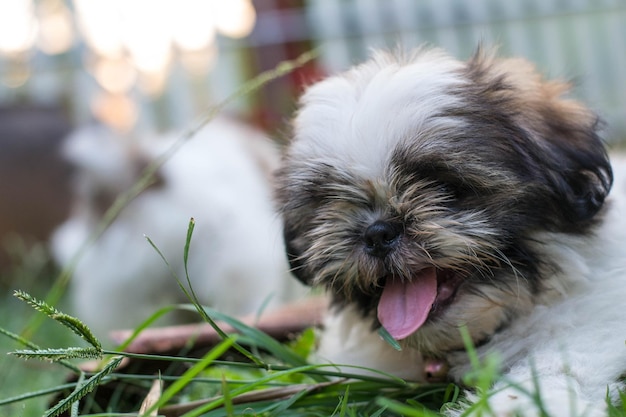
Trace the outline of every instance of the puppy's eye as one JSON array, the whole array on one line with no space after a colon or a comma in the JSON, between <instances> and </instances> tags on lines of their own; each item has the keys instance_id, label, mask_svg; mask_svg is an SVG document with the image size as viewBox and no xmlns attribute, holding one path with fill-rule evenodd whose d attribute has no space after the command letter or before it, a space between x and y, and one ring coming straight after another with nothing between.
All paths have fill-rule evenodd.
<instances>
[{"instance_id":1,"label":"puppy's eye","mask_svg":"<svg viewBox=\"0 0 626 417\"><path fill-rule=\"evenodd\" d=\"M450 181L441 183L440 182L439 191L457 200L463 200L469 197L477 195L476 194L475 190L468 184L461 183L456 181Z\"/></svg>"}]
</instances>

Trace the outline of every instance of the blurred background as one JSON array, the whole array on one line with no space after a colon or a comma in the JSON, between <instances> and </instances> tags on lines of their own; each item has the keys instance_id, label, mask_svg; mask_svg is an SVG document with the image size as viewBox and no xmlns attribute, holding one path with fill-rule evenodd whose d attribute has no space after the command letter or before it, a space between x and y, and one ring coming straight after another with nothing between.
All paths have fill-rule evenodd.
<instances>
[{"instance_id":1,"label":"blurred background","mask_svg":"<svg viewBox=\"0 0 626 417\"><path fill-rule=\"evenodd\" d=\"M321 0L12 0L0 2L0 285L11 286L34 268L50 275L45 255L50 234L72 214L72 203L76 198L76 163L62 151L68 135L88 125L98 124L109 129L117 140L130 143L142 137L185 131L214 104L219 103L256 75L313 48L319 48L319 58L231 104L225 112L281 141L302 87L328 74L340 71L366 58L371 48L401 45L408 48L426 43L444 48L459 58L467 58L479 43L499 46L501 55L521 55L536 63L545 74L574 81L574 95L589 104L607 122L603 137L613 147L626 143L626 0ZM91 152L96 161L103 149L94 148ZM93 164L87 155L80 163ZM128 145L125 153L136 152Z\"/></svg>"},{"instance_id":2,"label":"blurred background","mask_svg":"<svg viewBox=\"0 0 626 417\"><path fill-rule=\"evenodd\" d=\"M5 295L0 300L0 326L19 330L24 321L20 310L8 301L11 288L28 288L42 297L58 272L49 255L49 240L54 231L72 215L77 192L75 184L76 167L63 151L68 135L94 123L107 128L119 140L131 142L137 138L183 131L215 104L223 100L256 75L313 48L320 48L320 57L286 76L271 82L256 93L241 98L226 110L238 120L279 140L295 108L295 99L306 84L365 59L373 47L412 47L427 43L444 48L461 59L470 56L478 44L499 45L501 54L523 56L535 62L549 76L571 79L576 85L574 95L589 104L608 123L603 137L615 148L626 144L626 0L55 0L0 0L0 287ZM0 398L5 396L6 386L0 386Z\"/></svg>"},{"instance_id":3,"label":"blurred background","mask_svg":"<svg viewBox=\"0 0 626 417\"><path fill-rule=\"evenodd\" d=\"M588 103L607 122L604 137L612 147L626 142L626 0L318 0L13 0L0 2L0 285L12 285L33 267L49 274L45 261L48 241L53 231L69 216L77 191L74 182L76 164L61 151L69 134L87 125L100 124L120 140L131 143L135 138L184 131L213 104L223 100L256 75L313 48L320 48L319 58L233 103L226 112L280 140L295 108L296 98L304 86L327 74L339 71L365 59L372 47L439 45L460 58L467 58L479 44L499 45L501 54L523 56L535 62L549 76L571 79L575 84L574 95Z\"/></svg>"},{"instance_id":4,"label":"blurred background","mask_svg":"<svg viewBox=\"0 0 626 417\"><path fill-rule=\"evenodd\" d=\"M578 83L577 94L603 115L611 127L611 140L624 135L626 93L626 2L622 0L314 0L15 0L0 2L0 104L4 106L33 105L60 107L74 125L96 119L123 131L138 130L160 131L184 127L207 107L232 93L247 79L313 47L322 47L319 60L237 104L236 110L264 128L274 129L281 125L293 109L293 99L302 85L326 73L344 69L367 56L369 48L400 44L412 46L427 42L444 48L457 57L467 57L479 42L501 45L501 53L525 56L550 75L571 78Z\"/></svg>"},{"instance_id":5,"label":"blurred background","mask_svg":"<svg viewBox=\"0 0 626 417\"><path fill-rule=\"evenodd\" d=\"M371 48L401 44L407 47L428 43L445 48L452 54L465 59L479 43L498 45L503 55L521 55L535 62L548 76L569 78L576 83L575 95L595 109L607 123L605 138L612 146L626 139L626 0L295 0L12 0L0 2L0 241L22 249L15 236L45 240L54 226L68 214L68 166L55 152L68 132L87 123L100 122L125 137L181 130L210 107L238 89L243 82L283 61L319 46L321 53L318 59L234 103L228 111L272 134L281 131L294 109L295 99L305 84L364 59ZM0 264L6 264L7 251L0 251Z\"/></svg>"}]
</instances>

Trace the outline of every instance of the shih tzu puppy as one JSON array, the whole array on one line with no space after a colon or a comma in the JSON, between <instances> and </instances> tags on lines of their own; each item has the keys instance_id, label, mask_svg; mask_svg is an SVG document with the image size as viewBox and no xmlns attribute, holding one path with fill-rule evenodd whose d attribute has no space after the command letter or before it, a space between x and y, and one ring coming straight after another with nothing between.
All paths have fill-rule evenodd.
<instances>
[{"instance_id":1,"label":"shih tzu puppy","mask_svg":"<svg viewBox=\"0 0 626 417\"><path fill-rule=\"evenodd\" d=\"M607 198L615 177L598 132L598 118L579 102L566 97L567 83L544 80L531 64L521 59L500 59L481 49L465 63L452 58L437 49L421 49L412 53L377 52L364 64L310 86L301 99L301 107L295 119L293 136L277 179L277 196L283 217L286 246L293 273L304 283L325 286L335 301L317 354L320 359L340 364L362 365L415 380L427 380L428 364L448 367L447 377L460 383L470 367L460 328L465 327L480 357L493 353L500 359L502 376L490 393L488 406L494 416L601 416L607 408L607 399L618 399L626 366L626 320L623 307L626 297L626 227L624 198ZM446 411L449 416L468 412L477 397L468 390L466 404ZM376 334L381 326L403 346L399 353Z\"/></svg>"},{"instance_id":2,"label":"shih tzu puppy","mask_svg":"<svg viewBox=\"0 0 626 417\"><path fill-rule=\"evenodd\" d=\"M147 235L163 254L180 279L185 280L183 253L190 218L195 218L195 229L190 249L188 267L193 288L202 303L231 315L255 314L265 307L277 306L304 294L303 286L291 277L285 256L281 228L272 200L271 173L280 161L278 149L264 134L234 119L219 116L185 143L159 168L154 184L130 202L100 238L90 245L76 264L69 290L69 297L75 314L100 334L112 329L133 328L160 308L171 304L188 302L168 267L146 240ZM80 248L100 226L103 215L118 195L133 185L146 165L161 157L179 138L174 134L131 138L118 135L101 127L81 128L66 140L63 153L76 168L73 209L71 217L55 231L51 244L55 258L61 266L69 265ZM158 323L175 324L180 318L170 314Z\"/></svg>"}]
</instances>

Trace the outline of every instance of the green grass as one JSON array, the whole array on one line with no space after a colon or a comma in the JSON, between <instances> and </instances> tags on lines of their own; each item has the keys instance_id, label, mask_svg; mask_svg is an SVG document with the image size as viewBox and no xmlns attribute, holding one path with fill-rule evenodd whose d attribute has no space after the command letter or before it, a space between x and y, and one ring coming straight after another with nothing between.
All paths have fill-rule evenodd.
<instances>
[{"instance_id":1,"label":"green grass","mask_svg":"<svg viewBox=\"0 0 626 417\"><path fill-rule=\"evenodd\" d=\"M267 335L234 319L207 308L202 308L203 313L220 322L226 322L237 330L237 334L228 335L201 357L183 354L175 356L139 355L103 349L100 343L79 321L23 293L17 293L19 298L51 319L41 327L42 336L50 337L49 329L56 328L55 338L64 333L74 342L68 347L50 348L48 339L38 347L29 342L27 348L4 359L3 365L10 364L14 369L5 380L22 394L33 393L33 399L6 401L4 388L0 394L0 416L55 416L76 404L71 416L111 416L136 415L142 406L146 416L155 410L172 415L177 409L183 417L206 416L282 416L286 417L315 416L375 417L382 416L435 417L446 404L456 402L460 397L460 388L453 384L425 384L411 383L385 375L361 376L345 371L340 372L331 365L311 365L305 360L315 343L313 330L304 331L297 339L281 343ZM115 368L123 357L162 362L164 370L174 363L185 363L184 372L172 374L136 374L120 372ZM480 361L468 342L468 353L474 368L466 380L480 392L486 392L498 376L496 360ZM100 387L124 382L143 392L139 397L129 395L124 388L106 397L106 405L97 404L90 393ZM95 357L101 358L101 366L97 372L83 372L67 387L65 377L76 371L72 358ZM36 394L42 388L64 390L61 401L51 404L49 396ZM162 382L163 388L151 402L144 401L154 380ZM612 417L626 416L624 408L613 407L608 414ZM200 308L196 303L177 307L184 309ZM484 395L476 407L487 409ZM31 377L32 383L15 384ZM31 369L15 364L30 364ZM21 308L14 301L11 308ZM41 362L42 357L54 363Z\"/></svg>"},{"instance_id":2,"label":"green grass","mask_svg":"<svg viewBox=\"0 0 626 417\"><path fill-rule=\"evenodd\" d=\"M199 401L203 401L198 407L187 412L186 417L205 415L280 415L290 416L309 415L367 416L386 415L395 407L409 405L415 410L428 405L428 409L454 396L456 391L445 385L426 386L382 377L361 377L350 374L340 374L331 365L309 365L303 355L310 351L314 342L310 332L304 332L301 338L289 343L280 343L265 334L207 308L206 312L217 320L225 320L239 331L238 336L228 336L201 358L180 356L176 358L142 354L142 359L186 362L189 368L183 373L172 378L161 377L169 383L152 407L174 407ZM67 348L49 349L49 345L28 346L29 351L20 351L20 357L31 359L25 362L13 355L3 359L14 364L32 364L32 372L17 366L8 381L30 378L37 381L37 387L25 383L13 395L31 393L36 397L23 401L10 401L0 408L0 415L15 416L42 415L50 398L36 395L36 391L45 388L63 388L64 377L70 375L68 357L95 355L103 359L103 369L98 373L85 373L74 383L63 401L51 407L44 415L51 416L69 408L74 400L82 400L82 411L76 415L89 415L93 413L129 411L128 399L121 395L111 399L108 410L83 408L89 401L88 393L102 384L126 379L136 381L137 376L115 372L115 365L127 354L102 349L85 328L70 317L50 308L44 303L20 294L31 305L59 322L45 324L41 330L56 326L69 335L76 332L84 342ZM236 345L243 360L220 360L225 352L232 351ZM139 376L146 388L155 379L152 375ZM130 405L130 409L139 410L140 403ZM7 400L3 390L0 403ZM349 383L336 377L352 379ZM371 393L385 393L380 398ZM42 358L55 363L42 362Z\"/></svg>"},{"instance_id":3,"label":"green grass","mask_svg":"<svg viewBox=\"0 0 626 417\"><path fill-rule=\"evenodd\" d=\"M45 296L57 272L50 266L49 257L43 247L37 245L29 249L24 246L14 248L21 259L16 259L13 269L5 272L0 280L3 284L0 299L0 327L12 333L25 335L32 343L61 348L76 343L76 338L56 323L50 322L36 330L29 325L39 313L13 296L12 293L18 286L40 296ZM2 376L0 380L0 403L14 397L50 388L62 384L68 375L67 369L51 363L38 361L24 361L8 355L8 352L23 348L24 346L10 338L0 334L0 368ZM50 396L41 395L28 400L13 402L0 407L0 416L15 417L40 417L47 406L47 402Z\"/></svg>"},{"instance_id":4,"label":"green grass","mask_svg":"<svg viewBox=\"0 0 626 417\"><path fill-rule=\"evenodd\" d=\"M199 416L280 416L289 417L312 416L365 417L391 416L424 417L438 416L441 409L459 400L461 389L453 384L427 384L411 383L383 374L364 376L348 371L339 371L332 365L307 363L307 356L315 347L315 333L311 328L289 342L279 342L268 335L233 318L199 304L187 274L181 279L172 272L172 279L176 279L191 304L162 308L137 329L132 338L161 315L178 309L195 311L202 320L211 324L222 336L222 341L198 358L183 352L175 356L147 354L139 355L104 349L98 338L81 321L22 291L16 291L13 297L6 297L0 311L0 346L12 355L0 358L4 378L0 382L0 415L29 417L66 415L77 416L109 416L138 415L140 408L147 417L157 410L168 415ZM486 393L498 377L498 361L492 356L481 362L473 348L468 335L463 333L472 369L464 381L479 392ZM116 368L125 356L136 361L160 362L165 371L159 374L122 372ZM89 372L79 370L77 363L93 357L102 362L97 371ZM181 254L186 265L193 234L193 218L189 224L187 240ZM21 277L20 284L29 284L36 293L43 269L32 278ZM487 395L482 395L474 407L474 411L482 409L488 417ZM148 402L148 391L155 381L161 381L162 389ZM611 407L610 417L626 417L625 407ZM225 334L216 322L225 322L236 330L236 334ZM104 399L98 390L115 387ZM184 364L183 371L171 372L177 364ZM40 314L46 321L34 320L31 314ZM62 393L54 402L49 393ZM159 249L148 239L158 253ZM76 376L68 383L70 375Z\"/></svg>"},{"instance_id":5,"label":"green grass","mask_svg":"<svg viewBox=\"0 0 626 417\"><path fill-rule=\"evenodd\" d=\"M340 372L332 365L307 363L307 356L314 349L315 338L313 330L304 331L295 341L279 342L268 335L233 318L199 304L187 274L183 279L171 273L192 303L163 309L138 329L137 333L162 313L179 309L196 311L201 318L212 325L222 336L222 341L199 358L182 352L176 356L145 354L139 355L104 349L97 337L79 320L24 292L16 291L14 296L22 302L7 299L1 310L3 320L18 312L18 316L32 325L28 312L36 311L47 319L41 327L33 329L33 341L3 328L4 339L12 341L11 356L2 358L6 386L0 390L0 416L57 416L65 412L72 416L110 416L137 415L140 409L147 416L157 412L187 417L202 416L311 416L368 417L387 416L428 417L439 416L440 410L459 399L460 388L453 384L427 384L411 383L383 374L364 376L344 370ZM472 369L465 381L479 392L486 393L498 376L498 361L491 356L481 362L473 348L468 334L463 332ZM185 364L183 372L151 374L136 374L119 371L117 367L124 357L163 363L162 369L171 369L174 364ZM75 361L94 358L101 360L101 366L94 372L81 371ZM186 244L182 251L183 260L187 263L194 225L193 218L189 225ZM119 386L101 402L94 395L101 387ZM58 401L52 403L50 397L38 391L46 389L63 393ZM487 396L483 395L473 409L488 412ZM226 334L218 327L217 322L227 323L236 330L236 334ZM163 386L149 402L148 391L159 380ZM625 417L626 413L623 408L612 407L610 417ZM66 379L71 373L77 375L68 386ZM28 399L16 398L19 394L33 396Z\"/></svg>"}]
</instances>

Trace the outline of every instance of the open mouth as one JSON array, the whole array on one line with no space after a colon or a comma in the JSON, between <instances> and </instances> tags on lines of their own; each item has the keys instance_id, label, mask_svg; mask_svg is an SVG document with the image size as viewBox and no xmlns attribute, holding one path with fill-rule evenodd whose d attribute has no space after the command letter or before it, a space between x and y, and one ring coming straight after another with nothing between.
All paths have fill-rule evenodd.
<instances>
[{"instance_id":1,"label":"open mouth","mask_svg":"<svg viewBox=\"0 0 626 417\"><path fill-rule=\"evenodd\" d=\"M452 271L435 269L435 267L429 267L419 271L409 280L403 280L388 276L378 306L378 318L383 327L397 340L404 339L416 331L430 318L440 313L451 304L462 281L461 277Z\"/></svg>"}]
</instances>

